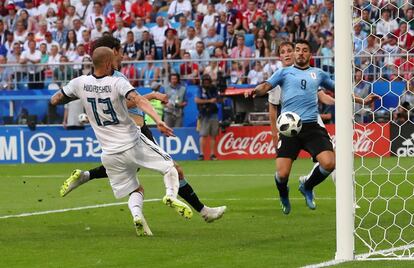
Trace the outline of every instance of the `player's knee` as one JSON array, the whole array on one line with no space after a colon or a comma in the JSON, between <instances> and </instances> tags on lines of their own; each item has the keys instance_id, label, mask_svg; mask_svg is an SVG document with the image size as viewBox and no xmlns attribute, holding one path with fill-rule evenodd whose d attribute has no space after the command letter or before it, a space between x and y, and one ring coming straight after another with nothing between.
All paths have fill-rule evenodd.
<instances>
[{"instance_id":1,"label":"player's knee","mask_svg":"<svg viewBox=\"0 0 414 268\"><path fill-rule=\"evenodd\" d=\"M335 168L335 159L334 157L330 159L327 159L321 162L320 164L322 168L328 171L333 171Z\"/></svg>"},{"instance_id":2,"label":"player's knee","mask_svg":"<svg viewBox=\"0 0 414 268\"><path fill-rule=\"evenodd\" d=\"M131 194L134 192L141 193L143 196L144 192L144 189L142 185L140 185L137 189L132 192Z\"/></svg>"},{"instance_id":3,"label":"player's knee","mask_svg":"<svg viewBox=\"0 0 414 268\"><path fill-rule=\"evenodd\" d=\"M277 171L277 176L283 181L287 180L288 179L290 174L289 170L285 169L281 169Z\"/></svg>"}]
</instances>

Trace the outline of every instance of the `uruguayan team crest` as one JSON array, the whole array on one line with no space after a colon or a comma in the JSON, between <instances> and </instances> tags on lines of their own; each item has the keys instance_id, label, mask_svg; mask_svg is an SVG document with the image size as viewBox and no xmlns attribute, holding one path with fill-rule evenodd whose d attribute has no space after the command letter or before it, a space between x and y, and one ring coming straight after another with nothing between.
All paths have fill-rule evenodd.
<instances>
[{"instance_id":1,"label":"uruguayan team crest","mask_svg":"<svg viewBox=\"0 0 414 268\"><path fill-rule=\"evenodd\" d=\"M316 80L317 78L316 73L315 72L311 72L310 74L312 78L312 79Z\"/></svg>"}]
</instances>

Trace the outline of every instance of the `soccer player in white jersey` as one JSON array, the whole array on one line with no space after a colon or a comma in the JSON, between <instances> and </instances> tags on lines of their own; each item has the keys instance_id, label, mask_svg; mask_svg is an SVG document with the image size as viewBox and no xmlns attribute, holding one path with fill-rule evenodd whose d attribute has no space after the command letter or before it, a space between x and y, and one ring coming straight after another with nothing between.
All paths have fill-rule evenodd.
<instances>
[{"instance_id":1,"label":"soccer player in white jersey","mask_svg":"<svg viewBox=\"0 0 414 268\"><path fill-rule=\"evenodd\" d=\"M178 195L184 199L189 204L198 212L206 222L210 223L222 217L226 210L226 206L213 207L209 207L199 200L197 195L189 183L185 178L184 171L178 163L174 161L174 163L179 175L179 188ZM105 167L101 165L88 171L83 171L79 169L75 169L69 178L65 180L65 181L61 187L60 193L62 197L66 196L70 192L86 182L96 179L107 178ZM121 66L122 56L122 48L119 40L111 36L104 36L95 41L94 48L101 47L107 47L113 50L115 56L114 67L114 76L122 77L127 80L127 79L123 74L116 70ZM156 143L150 130L146 124L145 124L143 112L132 106L129 109L129 115L141 129L141 131L147 138ZM154 98L164 102L169 99L165 94L157 93L150 93L143 96L150 100ZM143 195L144 189L141 184L142 193ZM129 107L132 104L127 102Z\"/></svg>"},{"instance_id":2,"label":"soccer player in white jersey","mask_svg":"<svg viewBox=\"0 0 414 268\"><path fill-rule=\"evenodd\" d=\"M113 70L114 53L110 48L100 47L95 50L92 57L94 68L93 75L84 75L72 80L51 98L51 104L56 105L66 103L74 99L80 99L85 109L92 127L101 146L102 150L101 160L106 169L115 197L122 198L129 195L128 203L138 235L151 235L152 233L145 228L145 220L142 213L143 197L140 193L141 189L136 177L137 168L141 167L157 171L164 175L164 183L166 187L166 194L163 199L164 203L173 208L181 215L190 218L192 214L191 209L184 203L177 199L178 187L179 187L178 174L171 157L142 134L128 114L126 100L130 101L154 119L159 130L166 136L173 136L173 131L160 118L148 100L137 93L134 88L126 79L112 76Z\"/></svg>"}]
</instances>

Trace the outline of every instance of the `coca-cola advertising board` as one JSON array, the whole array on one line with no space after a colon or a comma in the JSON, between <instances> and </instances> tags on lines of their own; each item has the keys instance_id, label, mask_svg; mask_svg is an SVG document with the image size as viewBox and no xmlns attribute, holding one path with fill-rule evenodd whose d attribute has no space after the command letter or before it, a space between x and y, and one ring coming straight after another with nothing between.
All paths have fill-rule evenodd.
<instances>
[{"instance_id":1,"label":"coca-cola advertising board","mask_svg":"<svg viewBox=\"0 0 414 268\"><path fill-rule=\"evenodd\" d=\"M217 157L220 159L258 159L275 158L275 150L269 126L242 126L240 127L228 127L226 131L221 133L217 139ZM381 124L373 123L371 124L359 124L355 125L353 147L356 156L376 157L381 156L390 156L390 129L389 124ZM326 127L332 139L333 143L335 142L335 125L327 125ZM302 150L299 156L300 158L309 157L309 154Z\"/></svg>"}]
</instances>

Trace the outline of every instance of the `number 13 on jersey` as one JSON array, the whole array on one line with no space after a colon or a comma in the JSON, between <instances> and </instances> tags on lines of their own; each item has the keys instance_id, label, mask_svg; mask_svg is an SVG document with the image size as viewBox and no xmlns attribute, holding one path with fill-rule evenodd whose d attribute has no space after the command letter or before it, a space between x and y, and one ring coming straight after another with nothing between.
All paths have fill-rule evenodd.
<instances>
[{"instance_id":1,"label":"number 13 on jersey","mask_svg":"<svg viewBox=\"0 0 414 268\"><path fill-rule=\"evenodd\" d=\"M91 105L92 109L97 125L100 126L114 125L119 124L119 120L118 119L110 98L97 98L99 99L91 98L87 98L87 100ZM102 107L102 111L104 114L108 114L111 116L111 120L106 120L102 121L98 113L98 108L99 108Z\"/></svg>"}]
</instances>

